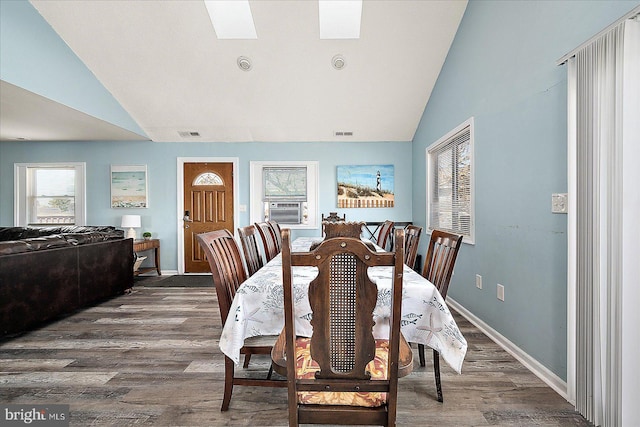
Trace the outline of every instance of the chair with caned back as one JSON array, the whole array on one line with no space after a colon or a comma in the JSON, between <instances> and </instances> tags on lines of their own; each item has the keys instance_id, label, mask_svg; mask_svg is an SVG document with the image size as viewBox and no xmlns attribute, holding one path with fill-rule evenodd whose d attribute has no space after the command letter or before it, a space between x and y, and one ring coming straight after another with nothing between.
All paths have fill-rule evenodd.
<instances>
[{"instance_id":1,"label":"chair with caned back","mask_svg":"<svg viewBox=\"0 0 640 427\"><path fill-rule=\"evenodd\" d=\"M288 382L289 425L310 424L338 424L395 426L396 414L398 378L411 372L413 356L409 345L400 333L403 262L403 230L397 230L398 245L395 252L373 252L359 238L347 237L327 238L312 252L291 253L290 231L286 228L283 232L283 249L282 253L285 313L285 327L272 352L275 371L287 375ZM370 280L366 269L377 266L393 267L391 305L388 318L390 334L388 338L373 338L373 312L376 306L378 295L377 285ZM292 267L317 267L318 275L309 283L308 296L312 312L312 338L296 336L293 279Z\"/></svg>"},{"instance_id":2,"label":"chair with caned back","mask_svg":"<svg viewBox=\"0 0 640 427\"><path fill-rule=\"evenodd\" d=\"M255 223L256 228L257 228L262 240L265 258L267 263L276 256L277 256L279 252L277 245L277 239L274 232L272 227L266 222L260 223Z\"/></svg>"},{"instance_id":3,"label":"chair with caned back","mask_svg":"<svg viewBox=\"0 0 640 427\"><path fill-rule=\"evenodd\" d=\"M276 249L279 254L281 251L282 244L281 235L281 227L276 221L272 220L267 221L273 232L275 237Z\"/></svg>"},{"instance_id":4,"label":"chair with caned back","mask_svg":"<svg viewBox=\"0 0 640 427\"><path fill-rule=\"evenodd\" d=\"M443 299L446 299L448 289L458 252L462 244L463 236L439 230L433 230L431 236L423 268L422 275L434 285L440 293ZM443 399L441 385L439 355L439 351L433 350L435 379L437 391L437 400L442 403ZM418 344L419 359L421 366L425 366L424 344Z\"/></svg>"},{"instance_id":5,"label":"chair with caned back","mask_svg":"<svg viewBox=\"0 0 640 427\"><path fill-rule=\"evenodd\" d=\"M405 264L412 269L416 269L416 261L418 253L419 243L421 235L423 228L418 226L412 225L408 225L405 229L404 251L405 259Z\"/></svg>"},{"instance_id":6,"label":"chair with caned back","mask_svg":"<svg viewBox=\"0 0 640 427\"><path fill-rule=\"evenodd\" d=\"M215 288L221 317L223 324L227 319L232 302L237 290L247 277L238 246L232 234L226 229L196 235L197 239L207 258L210 267ZM281 387L286 386L286 381L271 380L272 367L270 369L266 379L244 378L234 377L234 361L225 355L225 381L223 399L221 410L225 411L228 409L234 385ZM247 339L239 352L245 355L245 368L251 354L270 354L271 350L276 339L276 336L261 336Z\"/></svg>"},{"instance_id":7,"label":"chair with caned back","mask_svg":"<svg viewBox=\"0 0 640 427\"><path fill-rule=\"evenodd\" d=\"M263 259L261 255L258 240L260 239L258 231L254 225L247 226L238 228L238 233L243 250L244 257L247 268L248 275L251 276L257 271L264 266Z\"/></svg>"},{"instance_id":8,"label":"chair with caned back","mask_svg":"<svg viewBox=\"0 0 640 427\"><path fill-rule=\"evenodd\" d=\"M395 223L387 219L381 226L376 241L378 246L385 250L386 250L388 242L389 244L391 239L389 239L393 232Z\"/></svg>"}]
</instances>

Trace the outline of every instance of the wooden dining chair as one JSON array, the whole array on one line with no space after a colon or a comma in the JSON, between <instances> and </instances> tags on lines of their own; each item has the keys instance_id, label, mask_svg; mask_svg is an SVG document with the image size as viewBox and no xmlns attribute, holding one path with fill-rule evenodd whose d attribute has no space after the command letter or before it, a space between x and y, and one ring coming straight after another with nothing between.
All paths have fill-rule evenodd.
<instances>
[{"instance_id":1,"label":"wooden dining chair","mask_svg":"<svg viewBox=\"0 0 640 427\"><path fill-rule=\"evenodd\" d=\"M386 250L388 242L390 244L390 238L394 229L395 222L388 220L386 220L380 227L377 239L376 240L377 245L383 249Z\"/></svg>"},{"instance_id":2,"label":"wooden dining chair","mask_svg":"<svg viewBox=\"0 0 640 427\"><path fill-rule=\"evenodd\" d=\"M238 233L243 251L246 266L249 278L257 271L264 266L263 259L261 255L258 243L259 235L258 231L254 225L247 226L238 228Z\"/></svg>"},{"instance_id":3,"label":"wooden dining chair","mask_svg":"<svg viewBox=\"0 0 640 427\"><path fill-rule=\"evenodd\" d=\"M232 234L226 229L196 235L197 239L207 258L210 267L218 301L221 318L223 323L227 320L232 302L238 288L246 279L246 274L238 246ZM246 378L234 377L234 361L225 355L225 382L221 412L228 409L234 385L253 386L286 387L286 381L271 379L272 367L270 367L266 379ZM252 354L270 354L277 337L273 336L262 336L247 339L239 354L245 354L245 369Z\"/></svg>"},{"instance_id":4,"label":"wooden dining chair","mask_svg":"<svg viewBox=\"0 0 640 427\"><path fill-rule=\"evenodd\" d=\"M283 232L283 249L282 253L284 292L285 327L272 353L274 368L278 373L284 369L288 382L289 425L310 424L338 424L395 426L397 401L398 377L410 373L412 368L411 349L400 333L403 262L403 230L398 230L397 238L400 243L395 252L373 252L359 238L337 237L326 239L312 252L292 253L289 230ZM389 325L390 334L388 339L375 339L373 335L373 313L378 299L378 287L368 276L367 269L376 266L389 266L394 268ZM295 326L293 276L292 267L317 266L318 276L309 284L308 297L312 312L313 333L310 338L297 336Z\"/></svg>"},{"instance_id":5,"label":"wooden dining chair","mask_svg":"<svg viewBox=\"0 0 640 427\"><path fill-rule=\"evenodd\" d=\"M404 252L405 260L405 264L411 268L411 269L415 269L416 265L416 261L418 253L419 243L421 235L423 228L418 226L412 225L408 225L405 229Z\"/></svg>"},{"instance_id":6,"label":"wooden dining chair","mask_svg":"<svg viewBox=\"0 0 640 427\"><path fill-rule=\"evenodd\" d=\"M322 222L342 222L346 221L346 214L344 214L340 217L337 212L331 212L326 216L326 218L324 214L321 215L321 218Z\"/></svg>"},{"instance_id":7,"label":"wooden dining chair","mask_svg":"<svg viewBox=\"0 0 640 427\"><path fill-rule=\"evenodd\" d=\"M440 293L445 300L458 252L462 244L463 236L439 230L433 230L431 236L423 268L422 275L434 285ZM440 359L438 351L433 350L435 380L437 391L437 400L443 403L443 396L441 387L440 368ZM418 344L420 366L425 367L424 344Z\"/></svg>"},{"instance_id":8,"label":"wooden dining chair","mask_svg":"<svg viewBox=\"0 0 640 427\"><path fill-rule=\"evenodd\" d=\"M277 246L276 237L274 232L271 226L266 222L260 223L255 223L256 228L257 228L262 240L265 258L267 263L268 262L280 253Z\"/></svg>"},{"instance_id":9,"label":"wooden dining chair","mask_svg":"<svg viewBox=\"0 0 640 427\"><path fill-rule=\"evenodd\" d=\"M281 233L281 227L276 221L272 220L267 221L267 222L271 228L274 234L277 252L280 253L281 251L282 244Z\"/></svg>"}]
</instances>

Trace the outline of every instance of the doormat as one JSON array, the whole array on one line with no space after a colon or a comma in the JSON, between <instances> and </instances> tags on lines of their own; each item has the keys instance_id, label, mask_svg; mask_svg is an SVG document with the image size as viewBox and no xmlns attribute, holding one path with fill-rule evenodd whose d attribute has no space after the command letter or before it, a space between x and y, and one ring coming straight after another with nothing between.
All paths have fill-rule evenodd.
<instances>
[{"instance_id":1,"label":"doormat","mask_svg":"<svg viewBox=\"0 0 640 427\"><path fill-rule=\"evenodd\" d=\"M161 287L214 287L211 275L173 275L171 276L155 276L143 277L139 276L135 278L134 287L138 286Z\"/></svg>"}]
</instances>

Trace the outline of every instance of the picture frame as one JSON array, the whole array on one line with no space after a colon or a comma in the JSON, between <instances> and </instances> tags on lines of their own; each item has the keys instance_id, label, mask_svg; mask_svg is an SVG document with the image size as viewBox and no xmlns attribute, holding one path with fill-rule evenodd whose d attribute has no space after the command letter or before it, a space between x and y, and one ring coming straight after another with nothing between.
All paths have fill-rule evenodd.
<instances>
[{"instance_id":1,"label":"picture frame","mask_svg":"<svg viewBox=\"0 0 640 427\"><path fill-rule=\"evenodd\" d=\"M148 208L148 196L147 165L111 165L110 177L111 189L111 208Z\"/></svg>"},{"instance_id":2,"label":"picture frame","mask_svg":"<svg viewBox=\"0 0 640 427\"><path fill-rule=\"evenodd\" d=\"M337 167L337 207L342 209L347 208L390 208L394 207L394 165L342 165Z\"/></svg>"}]
</instances>

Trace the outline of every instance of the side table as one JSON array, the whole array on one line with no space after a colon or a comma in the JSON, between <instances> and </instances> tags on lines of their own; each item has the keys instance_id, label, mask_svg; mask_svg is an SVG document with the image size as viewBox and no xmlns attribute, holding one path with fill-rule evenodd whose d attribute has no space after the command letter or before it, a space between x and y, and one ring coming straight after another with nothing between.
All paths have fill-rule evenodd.
<instances>
[{"instance_id":1,"label":"side table","mask_svg":"<svg viewBox=\"0 0 640 427\"><path fill-rule=\"evenodd\" d=\"M135 240L133 243L133 249L136 253L145 251L150 250L154 250L155 256L155 265L152 267L148 267L140 268L133 274L137 275L152 271L156 271L158 275L161 275L160 262L160 243L159 239L150 239L146 240Z\"/></svg>"}]
</instances>

